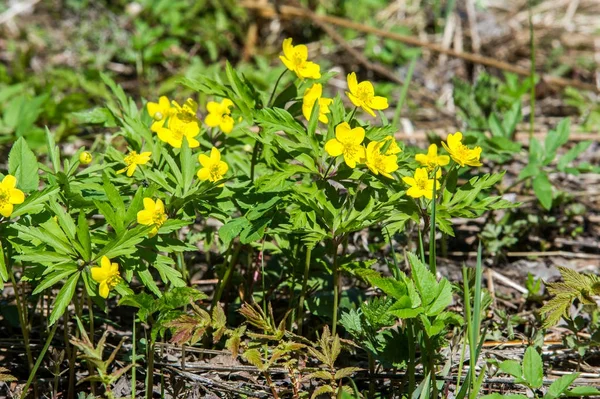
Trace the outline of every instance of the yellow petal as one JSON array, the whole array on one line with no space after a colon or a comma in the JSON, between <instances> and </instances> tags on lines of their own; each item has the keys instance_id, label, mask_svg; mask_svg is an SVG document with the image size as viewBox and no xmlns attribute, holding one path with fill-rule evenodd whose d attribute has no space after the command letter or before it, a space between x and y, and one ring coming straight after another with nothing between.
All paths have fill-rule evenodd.
<instances>
[{"instance_id":1,"label":"yellow petal","mask_svg":"<svg viewBox=\"0 0 600 399\"><path fill-rule=\"evenodd\" d=\"M420 163L420 164L425 166L426 165L428 164L429 160L428 156L424 154L416 154L415 156L415 160Z\"/></svg>"},{"instance_id":2,"label":"yellow petal","mask_svg":"<svg viewBox=\"0 0 600 399\"><path fill-rule=\"evenodd\" d=\"M221 158L221 155L219 150L215 147L214 147L211 149L210 158L213 164L219 162Z\"/></svg>"},{"instance_id":3,"label":"yellow petal","mask_svg":"<svg viewBox=\"0 0 600 399\"><path fill-rule=\"evenodd\" d=\"M211 101L207 103L207 111L211 114L217 114L219 113L220 105L218 102Z\"/></svg>"},{"instance_id":4,"label":"yellow petal","mask_svg":"<svg viewBox=\"0 0 600 399\"><path fill-rule=\"evenodd\" d=\"M99 294L101 297L106 299L108 297L109 293L109 288L107 283L104 279L104 281L100 282L99 289Z\"/></svg>"},{"instance_id":5,"label":"yellow petal","mask_svg":"<svg viewBox=\"0 0 600 399\"><path fill-rule=\"evenodd\" d=\"M13 204L9 203L4 204L6 205L0 206L0 215L4 216L5 217L10 217L10 216L12 213L14 208Z\"/></svg>"},{"instance_id":6,"label":"yellow petal","mask_svg":"<svg viewBox=\"0 0 600 399\"><path fill-rule=\"evenodd\" d=\"M350 126L347 122L344 122L336 126L335 132L335 136L338 141L345 144L346 143L352 143L353 141L352 137L353 133L353 132Z\"/></svg>"},{"instance_id":7,"label":"yellow petal","mask_svg":"<svg viewBox=\"0 0 600 399\"><path fill-rule=\"evenodd\" d=\"M228 169L228 166L226 162L220 161L218 165L219 174L222 176L223 176L227 173Z\"/></svg>"},{"instance_id":8,"label":"yellow petal","mask_svg":"<svg viewBox=\"0 0 600 399\"><path fill-rule=\"evenodd\" d=\"M349 88L350 93L356 93L358 88L357 78L355 72L353 72L347 75L348 90Z\"/></svg>"},{"instance_id":9,"label":"yellow petal","mask_svg":"<svg viewBox=\"0 0 600 399\"><path fill-rule=\"evenodd\" d=\"M424 195L423 194L422 190L421 190L416 186L412 186L407 190L406 194L411 197L415 198L419 198Z\"/></svg>"},{"instance_id":10,"label":"yellow petal","mask_svg":"<svg viewBox=\"0 0 600 399\"><path fill-rule=\"evenodd\" d=\"M15 188L11 188L9 192L9 202L12 204L19 204L23 203L25 198L24 193L20 190Z\"/></svg>"},{"instance_id":11,"label":"yellow petal","mask_svg":"<svg viewBox=\"0 0 600 399\"><path fill-rule=\"evenodd\" d=\"M416 185L416 181L413 177L407 176L406 177L402 177L402 179L406 184L410 186L414 186Z\"/></svg>"},{"instance_id":12,"label":"yellow petal","mask_svg":"<svg viewBox=\"0 0 600 399\"><path fill-rule=\"evenodd\" d=\"M233 118L227 115L223 116L222 121L220 125L220 128L224 133L229 134L233 129L234 123Z\"/></svg>"},{"instance_id":13,"label":"yellow petal","mask_svg":"<svg viewBox=\"0 0 600 399\"><path fill-rule=\"evenodd\" d=\"M126 175L129 177L131 177L134 173L136 169L137 165L134 163L127 167L127 171Z\"/></svg>"},{"instance_id":14,"label":"yellow petal","mask_svg":"<svg viewBox=\"0 0 600 399\"><path fill-rule=\"evenodd\" d=\"M144 209L148 211L153 211L155 208L155 203L151 198L147 197L143 199L143 201Z\"/></svg>"},{"instance_id":15,"label":"yellow petal","mask_svg":"<svg viewBox=\"0 0 600 399\"><path fill-rule=\"evenodd\" d=\"M315 79L319 79L321 78L320 69L320 65L317 64L313 62L304 62L299 68L299 70L301 77L306 78Z\"/></svg>"},{"instance_id":16,"label":"yellow petal","mask_svg":"<svg viewBox=\"0 0 600 399\"><path fill-rule=\"evenodd\" d=\"M295 70L295 66L288 58L281 56L279 56L280 59L287 68L292 71L296 72Z\"/></svg>"},{"instance_id":17,"label":"yellow petal","mask_svg":"<svg viewBox=\"0 0 600 399\"><path fill-rule=\"evenodd\" d=\"M437 156L437 163L439 166L443 166L448 165L448 164L450 160L449 156L445 155L441 155L443 156Z\"/></svg>"},{"instance_id":18,"label":"yellow petal","mask_svg":"<svg viewBox=\"0 0 600 399\"><path fill-rule=\"evenodd\" d=\"M205 168L206 168L210 167L213 163L209 157L204 154L200 154L198 157L199 163Z\"/></svg>"},{"instance_id":19,"label":"yellow petal","mask_svg":"<svg viewBox=\"0 0 600 399\"><path fill-rule=\"evenodd\" d=\"M291 59L293 56L293 52L294 48L292 44L292 38L288 38L283 41L282 45L282 49L284 54L286 58Z\"/></svg>"},{"instance_id":20,"label":"yellow petal","mask_svg":"<svg viewBox=\"0 0 600 399\"><path fill-rule=\"evenodd\" d=\"M152 225L153 223L153 213L150 211L146 210L142 210L137 213L137 222L142 225Z\"/></svg>"},{"instance_id":21,"label":"yellow petal","mask_svg":"<svg viewBox=\"0 0 600 399\"><path fill-rule=\"evenodd\" d=\"M435 144L431 144L428 149L428 151L427 156L432 157L437 157L438 149L437 145Z\"/></svg>"},{"instance_id":22,"label":"yellow petal","mask_svg":"<svg viewBox=\"0 0 600 399\"><path fill-rule=\"evenodd\" d=\"M366 105L362 105L361 108L366 112L371 115L371 116L376 117L376 115L372 109L368 106Z\"/></svg>"},{"instance_id":23,"label":"yellow petal","mask_svg":"<svg viewBox=\"0 0 600 399\"><path fill-rule=\"evenodd\" d=\"M358 126L351 130L351 142L354 144L361 144L364 139L365 135L365 131L362 127Z\"/></svg>"},{"instance_id":24,"label":"yellow petal","mask_svg":"<svg viewBox=\"0 0 600 399\"><path fill-rule=\"evenodd\" d=\"M221 122L222 116L216 113L209 113L204 120L205 124L210 127L218 127Z\"/></svg>"},{"instance_id":25,"label":"yellow petal","mask_svg":"<svg viewBox=\"0 0 600 399\"><path fill-rule=\"evenodd\" d=\"M206 167L205 167L198 170L197 175L198 178L203 181L208 180L210 177L210 172L208 168Z\"/></svg>"},{"instance_id":26,"label":"yellow petal","mask_svg":"<svg viewBox=\"0 0 600 399\"><path fill-rule=\"evenodd\" d=\"M5 188L10 189L15 188L16 186L17 180L14 176L9 174L5 176L2 182L2 184Z\"/></svg>"},{"instance_id":27,"label":"yellow petal","mask_svg":"<svg viewBox=\"0 0 600 399\"><path fill-rule=\"evenodd\" d=\"M343 145L336 139L331 139L325 144L324 148L327 153L331 156L335 157L341 155L343 151Z\"/></svg>"},{"instance_id":28,"label":"yellow petal","mask_svg":"<svg viewBox=\"0 0 600 399\"><path fill-rule=\"evenodd\" d=\"M369 103L369 107L373 109L380 110L386 109L389 107L387 98L379 96L375 96Z\"/></svg>"},{"instance_id":29,"label":"yellow petal","mask_svg":"<svg viewBox=\"0 0 600 399\"><path fill-rule=\"evenodd\" d=\"M227 98L226 98L222 100L221 104L225 109L228 113L229 111L229 107L233 106L234 105L233 101Z\"/></svg>"}]
</instances>

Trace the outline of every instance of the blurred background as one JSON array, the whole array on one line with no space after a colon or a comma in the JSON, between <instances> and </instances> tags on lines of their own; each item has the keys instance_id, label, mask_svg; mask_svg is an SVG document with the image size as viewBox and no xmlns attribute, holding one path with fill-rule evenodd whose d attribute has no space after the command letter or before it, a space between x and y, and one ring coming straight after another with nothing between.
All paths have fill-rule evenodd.
<instances>
[{"instance_id":1,"label":"blurred background","mask_svg":"<svg viewBox=\"0 0 600 399\"><path fill-rule=\"evenodd\" d=\"M600 2L596 0L396 0L283 0L279 1L189 0L4 0L0 2L0 153L18 136L25 136L34 148L43 146L43 128L47 125L63 142L73 136L87 139L111 125L105 114L88 112L108 99L108 91L98 76L100 72L110 74L135 100L154 99L165 93L179 99L188 95L177 79L203 73L222 75L227 59L259 87L271 87L282 68L278 57L284 37L292 37L295 43L307 43L311 57L322 64L322 70L336 73L325 90L331 95L346 88L345 73L357 71L360 79L374 80L377 92L390 98L390 114L408 140L424 140L431 132L446 132L461 128L485 129L489 112L507 110L514 101L523 101L523 121L528 122L528 95L535 94L536 131L555 125L558 117L571 116L578 132L598 132L600 125L600 103L597 95L600 55ZM530 75L533 58L536 77L533 84ZM416 39L417 46L397 38ZM339 21L359 25L350 27L339 26ZM403 94L402 83L408 79L408 90ZM324 22L323 16L335 19L336 23ZM467 58L447 52L467 53ZM396 36L382 36L381 30ZM521 73L507 71L507 65Z\"/></svg>"}]
</instances>

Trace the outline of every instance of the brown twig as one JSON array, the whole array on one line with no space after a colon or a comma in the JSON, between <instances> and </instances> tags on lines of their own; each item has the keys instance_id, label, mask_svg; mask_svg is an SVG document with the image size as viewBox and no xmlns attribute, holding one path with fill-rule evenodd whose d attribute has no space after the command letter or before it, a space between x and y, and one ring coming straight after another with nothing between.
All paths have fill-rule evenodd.
<instances>
[{"instance_id":1,"label":"brown twig","mask_svg":"<svg viewBox=\"0 0 600 399\"><path fill-rule=\"evenodd\" d=\"M378 36L386 38L454 57L466 60L473 63L499 69L517 74L523 76L529 76L530 72L528 68L524 68L488 57L476 54L465 52L461 52L450 49L446 49L437 44L424 41L417 38L396 33L380 29L338 17L326 15L317 15L301 8L283 5L278 8L279 13L270 5L259 4L253 1L244 1L240 5L247 9L254 10L265 18L299 18L310 19L313 23L321 22L356 30L361 32L374 34ZM575 80L548 75L541 75L540 78L548 84L562 87L569 86L589 91L600 92L600 87L595 85Z\"/></svg>"}]
</instances>

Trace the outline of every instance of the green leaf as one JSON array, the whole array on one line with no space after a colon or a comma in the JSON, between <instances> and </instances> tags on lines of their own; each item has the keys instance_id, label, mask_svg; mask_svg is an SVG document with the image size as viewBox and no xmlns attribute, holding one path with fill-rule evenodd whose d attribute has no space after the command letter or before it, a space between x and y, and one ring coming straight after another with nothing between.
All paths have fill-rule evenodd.
<instances>
[{"instance_id":1,"label":"green leaf","mask_svg":"<svg viewBox=\"0 0 600 399\"><path fill-rule=\"evenodd\" d=\"M83 251L82 255L85 262L89 262L91 258L91 239L89 229L88 221L84 212L81 211L78 218L77 233L77 238L80 244Z\"/></svg>"},{"instance_id":2,"label":"green leaf","mask_svg":"<svg viewBox=\"0 0 600 399\"><path fill-rule=\"evenodd\" d=\"M566 392L566 396L571 397L580 397L587 396L600 395L600 390L594 387L590 386L578 386Z\"/></svg>"},{"instance_id":3,"label":"green leaf","mask_svg":"<svg viewBox=\"0 0 600 399\"><path fill-rule=\"evenodd\" d=\"M192 157L192 153L187 140L184 136L180 152L181 175L182 177L182 196L185 197L188 192L193 180L195 169L196 164Z\"/></svg>"},{"instance_id":4,"label":"green leaf","mask_svg":"<svg viewBox=\"0 0 600 399\"><path fill-rule=\"evenodd\" d=\"M233 219L228 222L219 229L219 236L223 243L225 247L228 247L233 239L237 237L241 232L242 230L250 225L249 221L244 217Z\"/></svg>"},{"instance_id":5,"label":"green leaf","mask_svg":"<svg viewBox=\"0 0 600 399\"><path fill-rule=\"evenodd\" d=\"M68 306L71 301L76 290L76 287L80 277L81 272L75 272L67 281L58 293L51 312L49 318L49 324L52 325L63 315Z\"/></svg>"},{"instance_id":6,"label":"green leaf","mask_svg":"<svg viewBox=\"0 0 600 399\"><path fill-rule=\"evenodd\" d=\"M561 157L558 163L557 168L561 171L565 171L566 167L578 157L582 153L588 149L592 143L592 141L583 141L578 143L573 147L565 154Z\"/></svg>"},{"instance_id":7,"label":"green leaf","mask_svg":"<svg viewBox=\"0 0 600 399\"><path fill-rule=\"evenodd\" d=\"M522 378L522 368L519 362L515 360L506 360L501 363L500 362L499 368L502 372L506 373L516 378Z\"/></svg>"},{"instance_id":8,"label":"green leaf","mask_svg":"<svg viewBox=\"0 0 600 399\"><path fill-rule=\"evenodd\" d=\"M543 162L544 166L549 164L555 159L558 148L565 144L568 140L570 132L570 120L567 118L560 121L555 131L553 130L549 131L546 136L545 145L544 143L545 151L545 156Z\"/></svg>"},{"instance_id":9,"label":"green leaf","mask_svg":"<svg viewBox=\"0 0 600 399\"><path fill-rule=\"evenodd\" d=\"M552 207L553 195L552 190L552 186L546 174L545 173L541 173L535 177L533 181L533 186L534 192L536 196L539 200L543 207L548 210Z\"/></svg>"},{"instance_id":10,"label":"green leaf","mask_svg":"<svg viewBox=\"0 0 600 399\"><path fill-rule=\"evenodd\" d=\"M527 348L523 361L523 377L530 387L535 388L540 388L543 383L543 365L542 358L534 347L531 346Z\"/></svg>"},{"instance_id":11,"label":"green leaf","mask_svg":"<svg viewBox=\"0 0 600 399\"><path fill-rule=\"evenodd\" d=\"M8 272L2 241L0 241L0 289L1 291L4 287L4 282L7 282L9 277L8 276Z\"/></svg>"},{"instance_id":12,"label":"green leaf","mask_svg":"<svg viewBox=\"0 0 600 399\"><path fill-rule=\"evenodd\" d=\"M438 284L435 277L423 263L412 253L406 253L412 270L412 277L418 292L423 301L424 306L431 304L435 300L438 293Z\"/></svg>"},{"instance_id":13,"label":"green leaf","mask_svg":"<svg viewBox=\"0 0 600 399\"><path fill-rule=\"evenodd\" d=\"M18 188L25 192L29 192L38 190L39 183L38 168L38 163L36 157L27 144L26 140L22 137L20 137L13 146L8 157L8 173L16 177L17 181L17 188Z\"/></svg>"},{"instance_id":14,"label":"green leaf","mask_svg":"<svg viewBox=\"0 0 600 399\"><path fill-rule=\"evenodd\" d=\"M579 373L571 373L573 374L564 375L559 378L552 383L548 389L546 395L544 395L544 399L553 399L557 398L562 395L579 375Z\"/></svg>"}]
</instances>

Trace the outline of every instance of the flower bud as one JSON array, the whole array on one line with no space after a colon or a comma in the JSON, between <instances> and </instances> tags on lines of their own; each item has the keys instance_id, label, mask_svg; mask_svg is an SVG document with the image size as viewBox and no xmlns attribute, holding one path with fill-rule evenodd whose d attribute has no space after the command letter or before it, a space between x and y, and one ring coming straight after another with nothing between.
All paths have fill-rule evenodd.
<instances>
[{"instance_id":1,"label":"flower bud","mask_svg":"<svg viewBox=\"0 0 600 399\"><path fill-rule=\"evenodd\" d=\"M87 165L91 163L93 158L91 153L87 151L83 151L79 156L79 160L82 165Z\"/></svg>"}]
</instances>

